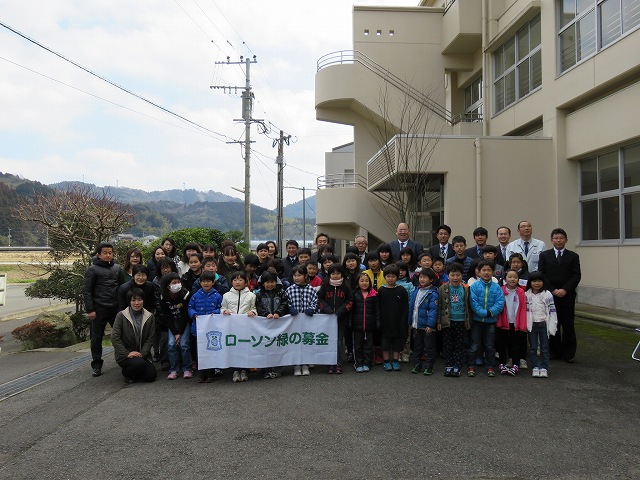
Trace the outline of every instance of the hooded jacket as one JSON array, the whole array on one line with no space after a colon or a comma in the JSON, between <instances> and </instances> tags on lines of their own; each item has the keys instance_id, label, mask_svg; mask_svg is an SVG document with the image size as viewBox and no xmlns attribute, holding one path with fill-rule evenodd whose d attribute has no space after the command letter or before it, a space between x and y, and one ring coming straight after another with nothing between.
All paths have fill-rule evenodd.
<instances>
[{"instance_id":1,"label":"hooded jacket","mask_svg":"<svg viewBox=\"0 0 640 480\"><path fill-rule=\"evenodd\" d=\"M271 290L266 290L263 285L256 294L256 309L259 316L265 317L270 314L276 314L280 317L289 314L288 299L285 290L281 284L276 284L275 288Z\"/></svg>"},{"instance_id":2,"label":"hooded jacket","mask_svg":"<svg viewBox=\"0 0 640 480\"><path fill-rule=\"evenodd\" d=\"M409 310L408 321L410 327L413 322L413 317L416 307L418 311L417 322L417 329L423 329L427 327L434 329L437 327L438 311L438 290L433 286L429 286L426 293L421 298L418 305L415 304L419 293L426 288L417 288L412 292L409 303Z\"/></svg>"},{"instance_id":3,"label":"hooded jacket","mask_svg":"<svg viewBox=\"0 0 640 480\"><path fill-rule=\"evenodd\" d=\"M374 332L380 328L380 321L377 294L378 296L378 292L372 288L365 299L362 292L359 288L353 296L353 305L351 311L351 327L354 331L365 332Z\"/></svg>"},{"instance_id":4,"label":"hooded jacket","mask_svg":"<svg viewBox=\"0 0 640 480\"><path fill-rule=\"evenodd\" d=\"M120 284L120 266L112 261L110 262L104 262L95 257L93 263L87 270L84 276L83 289L83 299L85 306L85 311L88 313L95 312L95 305L105 308L111 308L118 307L117 291Z\"/></svg>"},{"instance_id":5,"label":"hooded jacket","mask_svg":"<svg viewBox=\"0 0 640 480\"><path fill-rule=\"evenodd\" d=\"M320 313L327 314L335 314L338 316L338 320L342 320L346 319L353 303L351 291L347 280L344 278L342 284L338 286L333 286L329 284L323 284L318 293L318 308Z\"/></svg>"},{"instance_id":6,"label":"hooded jacket","mask_svg":"<svg viewBox=\"0 0 640 480\"><path fill-rule=\"evenodd\" d=\"M155 322L154 315L150 312L144 309L142 321L140 338L139 343L136 339L133 320L130 313L129 306L127 308L119 312L116 317L112 328L111 339L114 350L115 360L119 365L128 358L129 353L136 351L141 353L143 358L150 361L152 360L151 349L153 342L155 327Z\"/></svg>"},{"instance_id":7,"label":"hooded jacket","mask_svg":"<svg viewBox=\"0 0 640 480\"><path fill-rule=\"evenodd\" d=\"M233 288L228 292L224 294L222 301L222 313L227 312L234 314L245 314L251 311L257 314L256 307L256 295L250 291L248 287L246 287L242 290L237 290Z\"/></svg>"}]
</instances>

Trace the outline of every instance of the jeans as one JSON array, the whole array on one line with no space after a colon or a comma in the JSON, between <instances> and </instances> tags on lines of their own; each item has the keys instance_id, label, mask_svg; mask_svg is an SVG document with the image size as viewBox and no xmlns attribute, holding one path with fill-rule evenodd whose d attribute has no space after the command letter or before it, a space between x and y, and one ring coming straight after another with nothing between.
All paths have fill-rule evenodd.
<instances>
[{"instance_id":1,"label":"jeans","mask_svg":"<svg viewBox=\"0 0 640 480\"><path fill-rule=\"evenodd\" d=\"M531 332L529 332L530 353L531 365L532 368L539 368L548 369L550 353L549 350L549 339L547 331L547 326L546 322L533 322ZM540 358L537 353L538 347L540 350Z\"/></svg>"},{"instance_id":2,"label":"jeans","mask_svg":"<svg viewBox=\"0 0 640 480\"><path fill-rule=\"evenodd\" d=\"M187 322L185 329L180 338L180 345L178 346L174 335L170 329L168 332L168 354L170 366L170 371L178 371L178 348L180 349L181 356L182 370L187 371L192 371L192 362L190 342L190 326Z\"/></svg>"},{"instance_id":3,"label":"jeans","mask_svg":"<svg viewBox=\"0 0 640 480\"><path fill-rule=\"evenodd\" d=\"M474 365L478 351L481 345L484 347L484 356L486 366L492 368L495 364L495 323L485 323L473 321L471 327L471 346L469 354L469 365Z\"/></svg>"}]
</instances>

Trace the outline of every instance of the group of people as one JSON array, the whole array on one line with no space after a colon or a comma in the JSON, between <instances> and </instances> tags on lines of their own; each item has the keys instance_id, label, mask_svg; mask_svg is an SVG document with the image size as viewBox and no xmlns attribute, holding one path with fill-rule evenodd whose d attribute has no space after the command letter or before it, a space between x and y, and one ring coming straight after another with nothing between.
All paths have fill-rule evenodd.
<instances>
[{"instance_id":1,"label":"group of people","mask_svg":"<svg viewBox=\"0 0 640 480\"><path fill-rule=\"evenodd\" d=\"M480 226L473 231L474 246L467 247L466 239L460 235L452 236L448 225L439 226L436 233L438 242L428 248L411 239L408 224L398 224L395 239L370 251L366 237L358 235L341 260L333 252L328 235L318 233L314 251L300 247L295 240L288 240L281 259L275 242L259 244L254 253L241 257L232 242L225 243L219 252L213 245L186 244L178 256L174 240L165 238L144 266L141 252L133 247L127 252L122 268L113 261L113 246L105 242L97 246L94 262L86 272L83 293L86 311L91 321L92 374L99 377L102 372L102 339L107 323L113 326L111 337L117 362L127 382L152 381L157 377L156 361L169 380L192 378L197 370L199 382L208 383L225 372L215 369L198 369L197 317L212 314L236 314L277 319L286 315L336 314L338 325L336 364L326 366L326 374L342 374L345 362L352 362L356 372L367 373L378 363L386 371L401 371L401 362L412 362L412 374L432 375L437 358L444 357L444 376L459 377L465 368L467 376L475 376L478 365L484 365L488 376L502 375L515 376L529 363L533 377L548 377L550 357L572 362L576 351L574 320L576 288L580 280L579 255L566 249L567 233L559 227L551 231L551 250L542 241L532 238L532 226L527 220L517 225L519 238L511 242L511 230L504 226L497 229L497 246L487 244L488 231ZM239 367L231 375L233 382L244 382L257 373ZM282 376L283 365L260 370L259 374L268 380ZM313 365L292 365L295 377L309 375Z\"/></svg>"}]
</instances>

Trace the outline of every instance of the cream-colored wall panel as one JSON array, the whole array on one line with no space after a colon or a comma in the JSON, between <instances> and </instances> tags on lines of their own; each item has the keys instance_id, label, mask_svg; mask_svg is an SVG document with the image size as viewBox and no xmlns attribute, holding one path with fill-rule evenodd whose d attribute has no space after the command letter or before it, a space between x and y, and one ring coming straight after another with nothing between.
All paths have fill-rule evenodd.
<instances>
[{"instance_id":1,"label":"cream-colored wall panel","mask_svg":"<svg viewBox=\"0 0 640 480\"><path fill-rule=\"evenodd\" d=\"M620 288L620 266L619 247L576 247L574 250L580 255L581 263L582 277L581 284L588 286L594 286L612 289ZM638 289L640 286L637 281L637 269L636 267L631 283L624 286L627 288ZM631 257L627 257L627 249L625 248L624 261L628 263L635 263L637 267L637 262L627 262ZM636 258L640 250L636 250Z\"/></svg>"},{"instance_id":2,"label":"cream-colored wall panel","mask_svg":"<svg viewBox=\"0 0 640 480\"><path fill-rule=\"evenodd\" d=\"M636 83L614 94L595 102L590 105L566 116L566 154L567 158L579 157L593 151L610 145L614 145L636 137L640 137L640 109L628 107L632 105L637 106L640 95L640 83Z\"/></svg>"},{"instance_id":3,"label":"cream-colored wall panel","mask_svg":"<svg viewBox=\"0 0 640 480\"><path fill-rule=\"evenodd\" d=\"M594 82L596 86L606 82L617 77L631 77L638 78L638 60L640 56L640 32L635 32L615 42L598 53L593 59L594 65Z\"/></svg>"}]
</instances>

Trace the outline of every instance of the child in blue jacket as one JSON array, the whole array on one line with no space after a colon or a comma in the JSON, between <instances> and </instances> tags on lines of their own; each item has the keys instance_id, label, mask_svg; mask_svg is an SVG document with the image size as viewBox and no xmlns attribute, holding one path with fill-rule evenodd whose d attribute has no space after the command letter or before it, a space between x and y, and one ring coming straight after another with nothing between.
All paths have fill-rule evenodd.
<instances>
[{"instance_id":1,"label":"child in blue jacket","mask_svg":"<svg viewBox=\"0 0 640 480\"><path fill-rule=\"evenodd\" d=\"M493 262L483 260L478 263L480 278L469 287L470 301L472 311L471 340L471 348L469 354L469 366L468 376L473 377L475 373L474 361L481 345L483 345L488 377L495 377L494 365L495 361L495 329L498 316L504 308L504 294L500 286L492 280L494 271Z\"/></svg>"},{"instance_id":2,"label":"child in blue jacket","mask_svg":"<svg viewBox=\"0 0 640 480\"><path fill-rule=\"evenodd\" d=\"M411 373L417 374L421 372L425 375L432 375L436 352L435 332L437 327L438 301L438 291L433 284L435 277L435 273L431 268L421 269L418 275L418 286L411 294L409 305L409 322L411 326L414 343L413 356L414 366ZM423 357L425 362L423 366Z\"/></svg>"},{"instance_id":3,"label":"child in blue jacket","mask_svg":"<svg viewBox=\"0 0 640 480\"><path fill-rule=\"evenodd\" d=\"M199 279L201 287L198 291L194 293L189 302L188 311L189 316L192 320L191 327L191 335L196 338L197 344L197 327L196 322L198 316L204 316L212 314L219 314L222 303L222 297L214 287L215 273L208 271L203 271ZM200 370L199 383L209 383L213 382L215 369L204 369Z\"/></svg>"}]
</instances>

